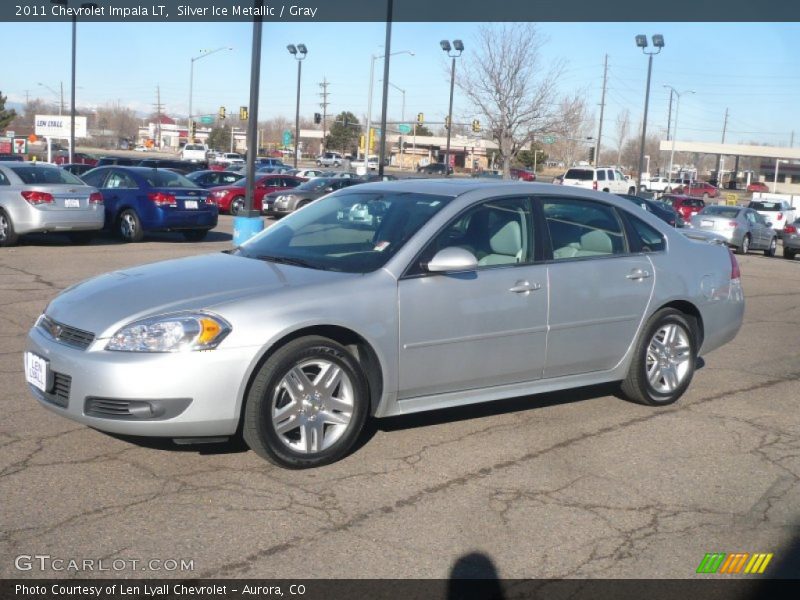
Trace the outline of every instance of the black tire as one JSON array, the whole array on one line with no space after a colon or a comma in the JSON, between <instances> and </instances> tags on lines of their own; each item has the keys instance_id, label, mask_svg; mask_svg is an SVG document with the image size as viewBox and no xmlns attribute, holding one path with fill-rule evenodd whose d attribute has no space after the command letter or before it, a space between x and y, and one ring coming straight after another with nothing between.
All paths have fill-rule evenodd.
<instances>
[{"instance_id":1,"label":"black tire","mask_svg":"<svg viewBox=\"0 0 800 600\"><path fill-rule=\"evenodd\" d=\"M631 195L635 195L636 193L635 187L631 186L628 190L628 194ZM641 191L646 191L643 185L643 190Z\"/></svg>"},{"instance_id":2,"label":"black tire","mask_svg":"<svg viewBox=\"0 0 800 600\"><path fill-rule=\"evenodd\" d=\"M737 254L748 254L750 247L750 234L745 234L740 245L736 249Z\"/></svg>"},{"instance_id":3,"label":"black tire","mask_svg":"<svg viewBox=\"0 0 800 600\"><path fill-rule=\"evenodd\" d=\"M783 252L783 257L787 259L792 260L796 257L796 251L797 250L784 247Z\"/></svg>"},{"instance_id":4,"label":"black tire","mask_svg":"<svg viewBox=\"0 0 800 600\"><path fill-rule=\"evenodd\" d=\"M0 247L10 247L15 245L18 243L19 237L14 228L13 223L7 213L0 208Z\"/></svg>"},{"instance_id":5,"label":"black tire","mask_svg":"<svg viewBox=\"0 0 800 600\"><path fill-rule=\"evenodd\" d=\"M309 199L307 199L299 202L296 206L295 210L298 210L303 207L311 203L313 201Z\"/></svg>"},{"instance_id":6,"label":"black tire","mask_svg":"<svg viewBox=\"0 0 800 600\"><path fill-rule=\"evenodd\" d=\"M132 243L141 242L144 237L144 232L142 229L141 222L136 212L131 209L124 209L117 218L117 232L123 241Z\"/></svg>"},{"instance_id":7,"label":"black tire","mask_svg":"<svg viewBox=\"0 0 800 600\"><path fill-rule=\"evenodd\" d=\"M773 237L770 242L770 244L767 249L764 250L764 255L767 257L774 257L776 253L777 249L777 238Z\"/></svg>"},{"instance_id":8,"label":"black tire","mask_svg":"<svg viewBox=\"0 0 800 600\"><path fill-rule=\"evenodd\" d=\"M322 165L321 161L317 160L319 161L316 161L316 165L319 167L323 166Z\"/></svg>"},{"instance_id":9,"label":"black tire","mask_svg":"<svg viewBox=\"0 0 800 600\"><path fill-rule=\"evenodd\" d=\"M621 389L625 397L632 401L649 406L663 406L671 404L678 400L688 387L693 377L697 355L697 341L693 319L680 311L670 308L658 310L649 320L636 344L635 353L626 378L622 383ZM651 351L651 345L655 343L665 328L674 326L682 332L681 342L686 341L687 349L680 355L682 359L674 389L668 390L660 389L656 386L662 384L662 379L656 379L656 385L651 382L648 376L648 369L655 369L661 374L659 357ZM669 386L665 376L663 380L663 387ZM673 352L675 348L666 348L667 353ZM664 361L669 362L668 357L661 357Z\"/></svg>"},{"instance_id":10,"label":"black tire","mask_svg":"<svg viewBox=\"0 0 800 600\"><path fill-rule=\"evenodd\" d=\"M243 437L248 446L261 457L279 466L293 469L312 468L335 462L347 454L358 439L367 417L369 406L369 394L367 381L358 362L344 347L332 340L319 336L308 336L291 341L276 351L257 372L248 393L243 418ZM283 421L279 425L302 423L293 429L289 428L280 433L273 420L273 406L283 410L293 403L284 383L291 372L313 373L315 360L337 366L342 376L331 391L330 396L351 394L352 398L351 410L347 424L333 425L321 419L323 442L329 434L335 438L327 448L321 449L312 446L319 444L318 434L310 435L315 426L314 421L320 414L348 416L346 412L334 413L335 408L328 404L323 388L315 386L313 395L310 388L300 407L301 412ZM302 445L309 438L312 448L300 451L290 444ZM302 383L297 393L303 393ZM313 404L313 398L317 398L318 404ZM290 436L300 437L293 440ZM338 430L334 427L345 427Z\"/></svg>"},{"instance_id":11,"label":"black tire","mask_svg":"<svg viewBox=\"0 0 800 600\"><path fill-rule=\"evenodd\" d=\"M184 237L186 241L193 242L198 242L204 240L208 234L208 230L186 230L181 232Z\"/></svg>"},{"instance_id":12,"label":"black tire","mask_svg":"<svg viewBox=\"0 0 800 600\"><path fill-rule=\"evenodd\" d=\"M241 214L244 208L245 198L242 196L237 196L231 201L230 210L230 214L235 216Z\"/></svg>"},{"instance_id":13,"label":"black tire","mask_svg":"<svg viewBox=\"0 0 800 600\"><path fill-rule=\"evenodd\" d=\"M67 234L68 240L69 238L71 244L76 245L86 245L90 243L94 238L96 232L88 231L80 231L76 232L72 232Z\"/></svg>"}]
</instances>

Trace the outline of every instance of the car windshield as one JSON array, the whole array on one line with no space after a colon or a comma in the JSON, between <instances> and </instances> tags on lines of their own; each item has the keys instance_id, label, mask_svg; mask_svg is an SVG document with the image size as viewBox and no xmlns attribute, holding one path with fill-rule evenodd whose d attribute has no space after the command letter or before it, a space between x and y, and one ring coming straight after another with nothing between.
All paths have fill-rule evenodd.
<instances>
[{"instance_id":1,"label":"car windshield","mask_svg":"<svg viewBox=\"0 0 800 600\"><path fill-rule=\"evenodd\" d=\"M144 177L150 186L155 188L166 187L186 187L193 188L198 187L194 182L182 175L172 171L161 169L153 169L152 171L145 174Z\"/></svg>"},{"instance_id":2,"label":"car windshield","mask_svg":"<svg viewBox=\"0 0 800 600\"><path fill-rule=\"evenodd\" d=\"M588 180L593 180L593 171L585 169L569 169L564 177L565 179Z\"/></svg>"},{"instance_id":3,"label":"car windshield","mask_svg":"<svg viewBox=\"0 0 800 600\"><path fill-rule=\"evenodd\" d=\"M453 198L423 194L348 190L327 197L290 215L236 249L233 253L251 258L318 269L357 273L367 273L380 268L434 215Z\"/></svg>"},{"instance_id":4,"label":"car windshield","mask_svg":"<svg viewBox=\"0 0 800 600\"><path fill-rule=\"evenodd\" d=\"M735 218L739 212L739 207L732 207L715 205L705 207L700 213L701 215L716 216L727 218Z\"/></svg>"},{"instance_id":5,"label":"car windshield","mask_svg":"<svg viewBox=\"0 0 800 600\"><path fill-rule=\"evenodd\" d=\"M60 184L85 185L84 182L71 173L61 168L49 166L23 165L18 166L12 163L5 165L13 172L26 184Z\"/></svg>"},{"instance_id":6,"label":"car windshield","mask_svg":"<svg viewBox=\"0 0 800 600\"><path fill-rule=\"evenodd\" d=\"M781 204L777 202L756 201L752 201L749 206L749 208L759 211L781 211Z\"/></svg>"}]
</instances>

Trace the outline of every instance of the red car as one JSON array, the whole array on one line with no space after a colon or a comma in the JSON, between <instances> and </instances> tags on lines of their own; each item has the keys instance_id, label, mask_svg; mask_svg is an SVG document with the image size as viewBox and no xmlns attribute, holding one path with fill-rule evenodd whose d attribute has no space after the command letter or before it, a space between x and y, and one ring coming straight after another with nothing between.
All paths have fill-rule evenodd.
<instances>
[{"instance_id":1,"label":"red car","mask_svg":"<svg viewBox=\"0 0 800 600\"><path fill-rule=\"evenodd\" d=\"M750 193L758 192L767 193L770 191L766 183L762 182L752 182L747 186L746 191Z\"/></svg>"},{"instance_id":2,"label":"red car","mask_svg":"<svg viewBox=\"0 0 800 600\"><path fill-rule=\"evenodd\" d=\"M700 212L705 206L705 202L700 198L691 197L686 195L670 195L662 196L661 200L671 205L682 217L684 221L689 222L692 216Z\"/></svg>"},{"instance_id":3,"label":"red car","mask_svg":"<svg viewBox=\"0 0 800 600\"><path fill-rule=\"evenodd\" d=\"M700 197L704 199L715 198L719 196L718 188L706 182L700 181L693 181L689 184L683 186L675 191L679 194L694 197Z\"/></svg>"},{"instance_id":4,"label":"red car","mask_svg":"<svg viewBox=\"0 0 800 600\"><path fill-rule=\"evenodd\" d=\"M534 172L523 168L510 168L510 178L521 181L536 181L536 176Z\"/></svg>"},{"instance_id":5,"label":"red car","mask_svg":"<svg viewBox=\"0 0 800 600\"><path fill-rule=\"evenodd\" d=\"M72 164L82 164L94 166L98 163L98 159L89 155L83 153L75 152L73 155L73 159ZM68 152L60 152L53 156L52 159L53 163L59 165L70 163Z\"/></svg>"},{"instance_id":6,"label":"red car","mask_svg":"<svg viewBox=\"0 0 800 600\"><path fill-rule=\"evenodd\" d=\"M218 186L210 189L210 197L217 205L220 212L226 211L233 215L237 215L243 210L245 201L245 179L240 180L241 185ZM257 177L254 192L253 210L261 212L263 197L271 192L293 188L304 182L306 179L285 175L266 175Z\"/></svg>"}]
</instances>

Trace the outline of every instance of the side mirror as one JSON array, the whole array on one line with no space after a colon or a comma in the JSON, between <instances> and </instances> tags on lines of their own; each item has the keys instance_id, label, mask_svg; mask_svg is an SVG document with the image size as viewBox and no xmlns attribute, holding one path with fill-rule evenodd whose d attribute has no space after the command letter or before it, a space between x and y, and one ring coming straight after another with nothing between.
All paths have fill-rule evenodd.
<instances>
[{"instance_id":1,"label":"side mirror","mask_svg":"<svg viewBox=\"0 0 800 600\"><path fill-rule=\"evenodd\" d=\"M476 269L478 265L477 259L472 253L465 249L456 247L451 247L443 249L436 253L427 266L428 272L449 272L468 271Z\"/></svg>"}]
</instances>

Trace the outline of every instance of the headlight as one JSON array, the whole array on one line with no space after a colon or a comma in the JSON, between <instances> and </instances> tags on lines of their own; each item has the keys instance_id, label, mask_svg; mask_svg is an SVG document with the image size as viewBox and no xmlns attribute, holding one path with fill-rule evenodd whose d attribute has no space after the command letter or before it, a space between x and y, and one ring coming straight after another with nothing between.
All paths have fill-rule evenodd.
<instances>
[{"instance_id":1,"label":"headlight","mask_svg":"<svg viewBox=\"0 0 800 600\"><path fill-rule=\"evenodd\" d=\"M133 352L175 352L213 349L224 339L231 330L231 326L220 317L202 313L179 313L145 319L128 324L115 333L106 346L106 350Z\"/></svg>"}]
</instances>

